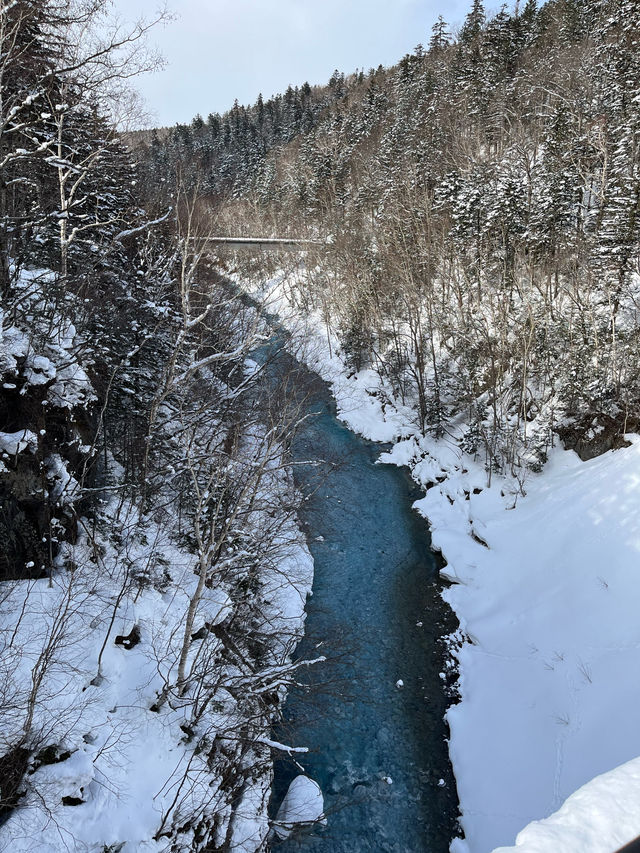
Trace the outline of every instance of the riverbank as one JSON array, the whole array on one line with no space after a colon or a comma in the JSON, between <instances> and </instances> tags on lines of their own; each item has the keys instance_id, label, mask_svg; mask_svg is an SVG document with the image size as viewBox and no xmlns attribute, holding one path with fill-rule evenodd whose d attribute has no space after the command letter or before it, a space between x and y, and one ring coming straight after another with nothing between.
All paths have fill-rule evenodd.
<instances>
[{"instance_id":1,"label":"riverbank","mask_svg":"<svg viewBox=\"0 0 640 853\"><path fill-rule=\"evenodd\" d=\"M243 351L250 316L238 305L226 339L239 345L227 374L217 375L210 366L190 378L191 356L172 348L172 366L158 354L158 387L139 364L121 404L101 411L124 417L137 387L136 417L154 422L152 400L162 401L154 427L147 425L150 460L145 481L137 480L127 447L110 432L102 439L96 418L98 392L92 383L82 340L68 320L54 312L36 323L5 324L0 356L5 366L4 412L15 411L0 433L0 493L5 535L0 534L1 597L0 628L0 851L52 853L111 851L146 853L212 848L251 853L266 849L270 826L267 809L276 745L268 738L276 709L295 670L289 656L303 633L304 605L313 580L313 563L296 518L297 496L286 457L283 401L272 393ZM47 270L26 270L17 283L25 305L47 303L45 287L56 278ZM38 553L38 530L53 534L48 567L17 561ZM165 326L157 339L159 354L172 336ZM101 462L92 480L97 446ZM45 406L47 421L33 420ZM247 405L231 405L244 394Z\"/></svg>"},{"instance_id":2,"label":"riverbank","mask_svg":"<svg viewBox=\"0 0 640 853\"><path fill-rule=\"evenodd\" d=\"M461 633L450 641L459 669L460 703L447 712L451 731L450 751L460 799L465 839L452 842L454 853L483 853L511 843L527 823L550 815L579 786L640 754L640 737L636 724L636 674L640 666L640 629L634 614L639 582L635 571L640 545L640 444L632 437L632 445L583 464L573 452L555 448L541 474L528 473L525 479L494 477L489 487L484 467L460 452L455 433L440 442L420 435L413 425L412 411L396 403L373 370L350 375L340 357L339 341L325 327L319 314L308 313L303 324L280 278L268 284L269 310L276 311L290 329L300 357L331 384L341 418L352 429L373 440L395 442L392 451L381 460L409 465L415 480L429 491L415 506L429 520L434 548L441 550L447 564L443 572L456 584L444 594L461 622ZM622 831L612 816L609 827L584 825L584 849L613 849L640 832L640 814Z\"/></svg>"}]
</instances>

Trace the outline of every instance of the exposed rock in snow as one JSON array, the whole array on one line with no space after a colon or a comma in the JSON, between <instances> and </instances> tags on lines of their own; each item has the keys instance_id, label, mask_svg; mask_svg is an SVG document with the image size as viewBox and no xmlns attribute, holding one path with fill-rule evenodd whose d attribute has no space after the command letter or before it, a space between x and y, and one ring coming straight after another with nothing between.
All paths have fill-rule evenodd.
<instances>
[{"instance_id":1,"label":"exposed rock in snow","mask_svg":"<svg viewBox=\"0 0 640 853\"><path fill-rule=\"evenodd\" d=\"M51 800L48 804L50 808L55 808L61 800L64 804L79 804L84 801L84 795L95 776L93 761L89 755L81 749L77 749L65 761L44 766L36 771L38 789L42 797L46 800Z\"/></svg>"}]
</instances>

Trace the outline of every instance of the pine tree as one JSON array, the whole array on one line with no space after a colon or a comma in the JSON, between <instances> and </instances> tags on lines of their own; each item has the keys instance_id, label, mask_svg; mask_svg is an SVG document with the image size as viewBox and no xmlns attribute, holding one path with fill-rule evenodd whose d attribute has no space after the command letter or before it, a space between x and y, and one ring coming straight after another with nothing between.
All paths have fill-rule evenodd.
<instances>
[{"instance_id":1,"label":"pine tree","mask_svg":"<svg viewBox=\"0 0 640 853\"><path fill-rule=\"evenodd\" d=\"M440 15L432 28L432 33L429 44L429 50L435 53L440 52L450 44L451 33L449 32L447 24L441 15Z\"/></svg>"},{"instance_id":2,"label":"pine tree","mask_svg":"<svg viewBox=\"0 0 640 853\"><path fill-rule=\"evenodd\" d=\"M539 25L539 15L538 11L537 0L526 0L524 8L519 17L519 23L522 41L524 47L529 47L535 42L540 32Z\"/></svg>"},{"instance_id":3,"label":"pine tree","mask_svg":"<svg viewBox=\"0 0 640 853\"><path fill-rule=\"evenodd\" d=\"M470 11L467 15L460 33L460 41L462 45L466 47L473 46L480 39L486 20L484 5L482 0L473 0L473 4Z\"/></svg>"},{"instance_id":4,"label":"pine tree","mask_svg":"<svg viewBox=\"0 0 640 853\"><path fill-rule=\"evenodd\" d=\"M604 95L608 121L608 133L609 163L601 228L602 234L601 256L607 259L607 266L622 286L633 268L633 259L637 256L640 239L640 59L637 48L637 35L640 24L640 10L636 3L625 0L618 0L606 9L608 17L599 48L601 72L605 77Z\"/></svg>"},{"instance_id":5,"label":"pine tree","mask_svg":"<svg viewBox=\"0 0 640 853\"><path fill-rule=\"evenodd\" d=\"M47 35L47 28L56 21L47 3L28 0L23 3L7 5L0 15L0 83L2 90L0 109L0 253L0 295L8 293L12 283L11 265L18 271L28 242L33 238L33 232L51 212L42 198L40 188L48 182L43 145L52 138L54 131L51 115L47 110L47 94L56 88L55 66L61 47Z\"/></svg>"}]
</instances>

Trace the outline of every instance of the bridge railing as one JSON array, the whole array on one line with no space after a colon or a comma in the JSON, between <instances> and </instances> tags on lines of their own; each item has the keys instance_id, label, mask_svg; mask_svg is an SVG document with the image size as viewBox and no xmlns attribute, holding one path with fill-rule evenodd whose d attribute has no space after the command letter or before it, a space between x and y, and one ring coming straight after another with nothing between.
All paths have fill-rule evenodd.
<instances>
[{"instance_id":1,"label":"bridge railing","mask_svg":"<svg viewBox=\"0 0 640 853\"><path fill-rule=\"evenodd\" d=\"M332 241L326 240L299 238L244 237L234 237L208 236L210 237L197 238L204 242L216 245L226 246L238 248L266 248L300 250L308 249L314 247L320 248L330 246Z\"/></svg>"}]
</instances>

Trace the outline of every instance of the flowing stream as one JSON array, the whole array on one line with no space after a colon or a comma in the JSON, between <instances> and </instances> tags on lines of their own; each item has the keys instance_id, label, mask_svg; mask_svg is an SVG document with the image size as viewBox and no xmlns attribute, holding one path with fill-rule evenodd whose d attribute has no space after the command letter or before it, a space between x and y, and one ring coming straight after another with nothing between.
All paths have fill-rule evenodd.
<instances>
[{"instance_id":1,"label":"flowing stream","mask_svg":"<svg viewBox=\"0 0 640 853\"><path fill-rule=\"evenodd\" d=\"M276 735L290 744L308 746L311 752L298 758L305 772L321 786L328 825L272 845L276 853L360 853L365 850L380 853L445 853L456 831L457 797L447 749L447 730L443 719L448 703L443 672L446 654L442 638L456 628L455 619L439 595L440 581L427 525L411 507L420 494L406 471L395 466L375 463L385 447L362 439L338 421L328 387L303 368L312 389L306 410L315 413L291 444L293 462L322 458L321 466L296 465L297 486L307 497L299 514L316 564L313 596L308 600L305 638L296 652L300 658L326 654L330 662L308 669L305 686L291 690L284 709L284 721ZM291 779L301 771L291 760L277 762L272 806L275 813Z\"/></svg>"}]
</instances>

